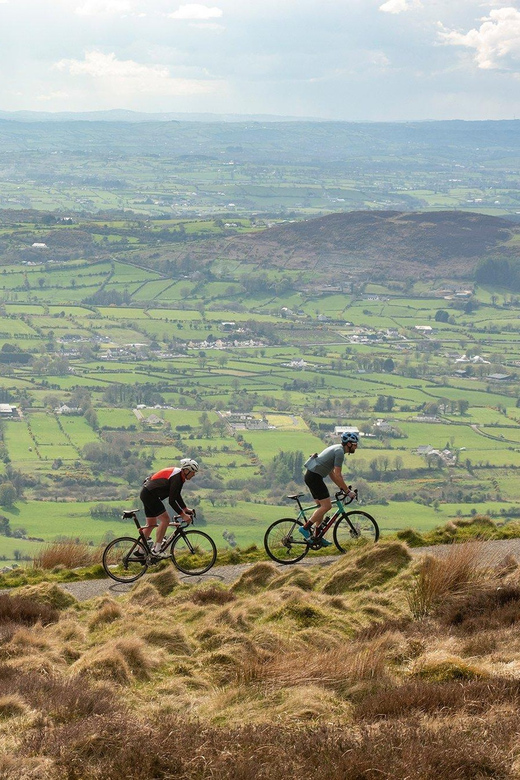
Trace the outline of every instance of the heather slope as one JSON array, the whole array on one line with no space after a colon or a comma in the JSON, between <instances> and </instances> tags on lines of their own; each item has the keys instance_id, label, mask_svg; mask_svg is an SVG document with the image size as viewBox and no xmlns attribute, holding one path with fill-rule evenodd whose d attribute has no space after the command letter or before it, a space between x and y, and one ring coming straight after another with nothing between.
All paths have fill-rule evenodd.
<instances>
[{"instance_id":1,"label":"heather slope","mask_svg":"<svg viewBox=\"0 0 520 780\"><path fill-rule=\"evenodd\" d=\"M520 583L516 561L493 560L481 568L478 543L455 545L447 558L413 561L406 545L395 540L351 551L329 567L280 569L260 561L230 587L180 585L170 567L150 576L121 599L102 598L81 604L61 596L57 586L43 584L0 599L0 775L12 778L44 777L60 780L101 778L220 778L369 778L515 778L516 773L517 709L520 701L518 623L520 619ZM136 741L145 740L146 750L136 752Z\"/></svg>"}]
</instances>

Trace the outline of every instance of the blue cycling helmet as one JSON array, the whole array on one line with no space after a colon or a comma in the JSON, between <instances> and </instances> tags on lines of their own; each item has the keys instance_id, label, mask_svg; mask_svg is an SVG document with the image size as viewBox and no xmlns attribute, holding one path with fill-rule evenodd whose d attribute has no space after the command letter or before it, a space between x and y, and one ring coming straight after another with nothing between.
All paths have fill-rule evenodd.
<instances>
[{"instance_id":1,"label":"blue cycling helmet","mask_svg":"<svg viewBox=\"0 0 520 780\"><path fill-rule=\"evenodd\" d=\"M359 434L354 432L344 432L341 437L341 443L344 444L350 443L354 443L358 444L359 442Z\"/></svg>"}]
</instances>

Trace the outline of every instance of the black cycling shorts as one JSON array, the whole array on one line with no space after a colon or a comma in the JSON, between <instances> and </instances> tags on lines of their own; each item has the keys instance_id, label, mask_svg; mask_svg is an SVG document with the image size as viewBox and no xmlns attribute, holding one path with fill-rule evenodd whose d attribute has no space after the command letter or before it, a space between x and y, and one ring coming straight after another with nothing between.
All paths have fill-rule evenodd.
<instances>
[{"instance_id":1,"label":"black cycling shorts","mask_svg":"<svg viewBox=\"0 0 520 780\"><path fill-rule=\"evenodd\" d=\"M162 500L158 498L156 494L150 491L145 487L143 487L140 494L140 498L144 507L146 518L154 518L164 513L166 510Z\"/></svg>"},{"instance_id":2,"label":"black cycling shorts","mask_svg":"<svg viewBox=\"0 0 520 780\"><path fill-rule=\"evenodd\" d=\"M330 494L322 476L313 471L307 470L304 476L304 481L311 493L314 499L318 500L322 500L330 497Z\"/></svg>"}]
</instances>

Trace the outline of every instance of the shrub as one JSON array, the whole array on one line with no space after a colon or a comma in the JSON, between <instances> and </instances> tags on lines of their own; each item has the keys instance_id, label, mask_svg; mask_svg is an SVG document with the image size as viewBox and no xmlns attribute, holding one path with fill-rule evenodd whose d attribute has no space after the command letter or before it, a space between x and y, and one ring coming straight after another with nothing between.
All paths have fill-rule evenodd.
<instances>
[{"instance_id":1,"label":"shrub","mask_svg":"<svg viewBox=\"0 0 520 780\"><path fill-rule=\"evenodd\" d=\"M420 679L412 681L391 689L378 691L365 697L356 707L355 716L362 720L372 720L407 717L419 713L435 715L441 711L446 714L464 711L469 714L486 714L492 706L510 704L517 708L520 701L520 681L496 678L491 681L485 680L449 680L445 682L430 682Z\"/></svg>"},{"instance_id":2,"label":"shrub","mask_svg":"<svg viewBox=\"0 0 520 780\"><path fill-rule=\"evenodd\" d=\"M471 589L490 576L490 567L481 563L482 549L479 543L469 543L452 545L447 554L440 557L428 556L422 560L406 594L409 607L412 614L417 620L431 613L433 609L450 595L467 593Z\"/></svg>"},{"instance_id":3,"label":"shrub","mask_svg":"<svg viewBox=\"0 0 520 780\"><path fill-rule=\"evenodd\" d=\"M43 603L30 597L6 595L0 594L0 624L10 622L27 625L32 625L39 621L44 625L55 622L59 619L59 612L49 604Z\"/></svg>"},{"instance_id":4,"label":"shrub","mask_svg":"<svg viewBox=\"0 0 520 780\"><path fill-rule=\"evenodd\" d=\"M237 597L230 591L216 585L194 590L190 595L190 600L195 603L200 605L213 604L220 605L235 601Z\"/></svg>"},{"instance_id":5,"label":"shrub","mask_svg":"<svg viewBox=\"0 0 520 780\"><path fill-rule=\"evenodd\" d=\"M464 633L473 633L495 629L505 626L509 626L520 622L520 586L515 584L505 584L497 586L493 584L488 588L466 593L460 597L444 604L443 609L439 616L440 620L446 625L456 627Z\"/></svg>"},{"instance_id":6,"label":"shrub","mask_svg":"<svg viewBox=\"0 0 520 780\"><path fill-rule=\"evenodd\" d=\"M49 570L51 570L58 566L64 566L70 569L97 564L101 557L100 550L92 547L86 544L78 543L72 540L52 543L42 548L35 557L33 563L34 567Z\"/></svg>"}]
</instances>

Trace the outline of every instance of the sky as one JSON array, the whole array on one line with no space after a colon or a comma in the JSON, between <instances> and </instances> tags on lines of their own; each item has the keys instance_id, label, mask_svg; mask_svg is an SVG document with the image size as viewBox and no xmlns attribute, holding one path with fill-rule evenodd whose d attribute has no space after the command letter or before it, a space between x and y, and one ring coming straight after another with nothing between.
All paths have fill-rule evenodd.
<instances>
[{"instance_id":1,"label":"sky","mask_svg":"<svg viewBox=\"0 0 520 780\"><path fill-rule=\"evenodd\" d=\"M287 116L349 121L386 121L460 119L470 120L520 118L520 0L243 0L213 0L195 3L173 0L0 0L0 111L87 111L123 109L145 112L173 112Z\"/></svg>"}]
</instances>

